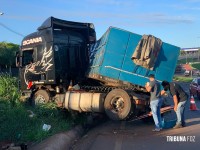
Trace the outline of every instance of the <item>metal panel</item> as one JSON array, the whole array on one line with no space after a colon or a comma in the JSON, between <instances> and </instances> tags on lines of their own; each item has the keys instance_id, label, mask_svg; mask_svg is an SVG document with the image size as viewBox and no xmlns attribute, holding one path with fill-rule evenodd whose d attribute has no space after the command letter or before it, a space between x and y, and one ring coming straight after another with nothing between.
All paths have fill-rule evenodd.
<instances>
[{"instance_id":1,"label":"metal panel","mask_svg":"<svg viewBox=\"0 0 200 150\"><path fill-rule=\"evenodd\" d=\"M122 81L126 81L133 84L144 86L148 79L148 75L151 73L155 74L156 79L161 82L162 80L166 80L171 81L173 77L180 49L180 48L169 44L164 42L163 43L155 65L154 70L149 70L141 66L135 65L131 58L132 55L138 43L143 36L136 34L130 32L115 28L112 27L106 32L107 42L103 36L104 44L98 46L103 47L104 53L101 57L101 63L95 63L96 67L90 69L90 75L94 73L101 75L105 77L108 77ZM96 59L99 56L95 55ZM98 54L98 49L96 53ZM99 66L96 64L100 64Z\"/></svg>"}]
</instances>

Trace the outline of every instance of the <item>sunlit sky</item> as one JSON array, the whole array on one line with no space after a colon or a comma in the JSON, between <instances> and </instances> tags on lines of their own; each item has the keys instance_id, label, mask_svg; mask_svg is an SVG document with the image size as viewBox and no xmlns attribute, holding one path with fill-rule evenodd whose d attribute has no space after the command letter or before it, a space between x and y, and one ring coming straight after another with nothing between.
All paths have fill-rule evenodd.
<instances>
[{"instance_id":1,"label":"sunlit sky","mask_svg":"<svg viewBox=\"0 0 200 150\"><path fill-rule=\"evenodd\" d=\"M97 35L97 38L100 38L110 25L112 26L120 28L139 34L151 34L161 39L165 42L184 48L195 47L200 47L200 0L72 0L31 0L0 0L0 12L5 13L0 16L0 41L12 42L18 44L20 44L23 37L31 33L36 31L38 27L42 24L44 20L51 16L65 20L81 22L89 22L94 23Z\"/></svg>"}]
</instances>

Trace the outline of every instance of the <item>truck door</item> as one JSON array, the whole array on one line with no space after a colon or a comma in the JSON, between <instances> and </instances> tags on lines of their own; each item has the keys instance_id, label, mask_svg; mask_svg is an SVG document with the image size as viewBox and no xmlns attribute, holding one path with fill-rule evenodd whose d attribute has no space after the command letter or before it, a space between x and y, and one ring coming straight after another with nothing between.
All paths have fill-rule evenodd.
<instances>
[{"instance_id":1,"label":"truck door","mask_svg":"<svg viewBox=\"0 0 200 150\"><path fill-rule=\"evenodd\" d=\"M22 62L19 73L20 73L20 82L21 90L27 90L28 80L30 80L29 76L30 74L29 70L30 71L32 71L34 69L32 65L33 64L35 60L35 56L34 49L26 49L24 50L23 50L21 55L22 57Z\"/></svg>"}]
</instances>

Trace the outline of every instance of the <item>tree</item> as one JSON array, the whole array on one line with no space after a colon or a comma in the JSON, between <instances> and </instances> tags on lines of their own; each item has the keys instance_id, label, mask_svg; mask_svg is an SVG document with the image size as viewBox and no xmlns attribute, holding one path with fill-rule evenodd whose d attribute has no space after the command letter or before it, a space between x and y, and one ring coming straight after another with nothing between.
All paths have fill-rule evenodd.
<instances>
[{"instance_id":1,"label":"tree","mask_svg":"<svg viewBox=\"0 0 200 150\"><path fill-rule=\"evenodd\" d=\"M9 68L9 72L11 75L11 67L14 66L15 62L15 54L19 49L19 45L13 43L1 42L0 43L0 69L1 71L1 67Z\"/></svg>"},{"instance_id":2,"label":"tree","mask_svg":"<svg viewBox=\"0 0 200 150\"><path fill-rule=\"evenodd\" d=\"M185 55L187 53L183 50L181 50L180 53L180 55Z\"/></svg>"}]
</instances>

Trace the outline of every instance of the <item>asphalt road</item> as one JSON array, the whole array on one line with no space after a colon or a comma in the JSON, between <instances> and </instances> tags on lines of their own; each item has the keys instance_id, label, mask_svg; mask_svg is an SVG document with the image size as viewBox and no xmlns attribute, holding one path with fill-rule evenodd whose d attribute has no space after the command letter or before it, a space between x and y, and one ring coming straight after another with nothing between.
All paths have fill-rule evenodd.
<instances>
[{"instance_id":1,"label":"asphalt road","mask_svg":"<svg viewBox=\"0 0 200 150\"><path fill-rule=\"evenodd\" d=\"M190 111L189 108L190 103L188 102L186 109L186 120L187 126L183 128L177 129L164 129L160 132L152 132L154 125L151 123L148 124L141 121L129 122L118 122L108 121L95 128L91 130L83 137L72 146L72 149L77 150L158 150L199 150L200 148L200 111ZM200 101L196 99L196 104L199 109L200 107ZM188 91L188 85L182 84L186 91ZM168 115L171 115L171 119L175 119L175 115L173 113ZM183 140L181 142L176 140Z\"/></svg>"}]
</instances>

